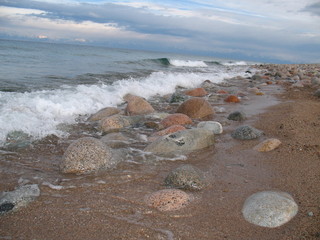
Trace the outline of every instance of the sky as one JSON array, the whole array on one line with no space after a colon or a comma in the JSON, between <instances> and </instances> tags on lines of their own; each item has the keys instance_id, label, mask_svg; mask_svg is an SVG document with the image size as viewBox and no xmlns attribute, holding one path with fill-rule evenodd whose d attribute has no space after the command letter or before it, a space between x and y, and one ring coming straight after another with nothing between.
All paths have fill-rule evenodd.
<instances>
[{"instance_id":1,"label":"sky","mask_svg":"<svg viewBox=\"0 0 320 240\"><path fill-rule=\"evenodd\" d=\"M32 40L97 45L110 47L192 54L252 61L279 63L320 63L320 0L191 0L184 1L164 0L160 1L148 0L139 0L133 1L123 0L0 0L0 39L7 39Z\"/></svg>"}]
</instances>

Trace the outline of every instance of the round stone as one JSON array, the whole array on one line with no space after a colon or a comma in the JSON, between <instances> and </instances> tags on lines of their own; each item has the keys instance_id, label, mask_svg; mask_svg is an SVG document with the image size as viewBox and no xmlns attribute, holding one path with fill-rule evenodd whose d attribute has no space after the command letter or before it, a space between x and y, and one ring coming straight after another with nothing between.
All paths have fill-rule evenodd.
<instances>
[{"instance_id":1,"label":"round stone","mask_svg":"<svg viewBox=\"0 0 320 240\"><path fill-rule=\"evenodd\" d=\"M259 192L252 195L245 201L242 211L244 218L249 222L256 225L264 227L273 228L278 227L288 222L297 214L298 210L298 206L295 202L293 198L287 193L283 192L263 191L264 192Z\"/></svg>"},{"instance_id":2,"label":"round stone","mask_svg":"<svg viewBox=\"0 0 320 240\"><path fill-rule=\"evenodd\" d=\"M261 136L263 133L262 131L258 130L257 129L250 126L244 125L239 127L233 132L232 132L231 136L236 139L244 140L248 140L255 139Z\"/></svg>"},{"instance_id":3,"label":"round stone","mask_svg":"<svg viewBox=\"0 0 320 240\"><path fill-rule=\"evenodd\" d=\"M197 126L197 128L203 128L209 130L210 130L215 134L221 134L223 132L223 128L221 124L219 122L213 121L202 121L204 122L199 122Z\"/></svg>"}]
</instances>

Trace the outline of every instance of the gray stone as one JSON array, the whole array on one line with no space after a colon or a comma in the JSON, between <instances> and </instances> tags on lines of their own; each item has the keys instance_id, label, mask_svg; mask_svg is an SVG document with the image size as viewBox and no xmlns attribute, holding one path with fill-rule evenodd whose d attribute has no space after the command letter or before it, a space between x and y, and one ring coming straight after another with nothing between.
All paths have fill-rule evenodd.
<instances>
[{"instance_id":1,"label":"gray stone","mask_svg":"<svg viewBox=\"0 0 320 240\"><path fill-rule=\"evenodd\" d=\"M320 85L320 78L319 77L316 77L312 78L311 83L312 81L312 85Z\"/></svg>"},{"instance_id":2,"label":"gray stone","mask_svg":"<svg viewBox=\"0 0 320 240\"><path fill-rule=\"evenodd\" d=\"M221 124L219 122L213 121L201 121L203 122L199 122L197 126L199 128L203 128L209 130L210 130L215 134L221 134L223 132L223 128Z\"/></svg>"},{"instance_id":3,"label":"gray stone","mask_svg":"<svg viewBox=\"0 0 320 240\"><path fill-rule=\"evenodd\" d=\"M235 111L231 113L230 113L227 118L228 119L234 121L244 121L246 118L246 116L244 112L240 111Z\"/></svg>"},{"instance_id":4,"label":"gray stone","mask_svg":"<svg viewBox=\"0 0 320 240\"><path fill-rule=\"evenodd\" d=\"M292 219L296 215L298 211L298 206L295 202L293 198L287 193L283 192L263 191L264 192L259 192L252 195L245 201L242 211L244 217L247 221L251 223L259 226L273 228L278 227L286 223Z\"/></svg>"},{"instance_id":5,"label":"gray stone","mask_svg":"<svg viewBox=\"0 0 320 240\"><path fill-rule=\"evenodd\" d=\"M177 103L185 101L188 97L185 96L181 94L174 93L174 95L173 93L169 101L171 103Z\"/></svg>"},{"instance_id":6,"label":"gray stone","mask_svg":"<svg viewBox=\"0 0 320 240\"><path fill-rule=\"evenodd\" d=\"M62 172L67 173L84 173L93 171L98 170L102 168L107 168L112 167L116 163L112 157L112 153L111 149L104 144L104 143L97 139L90 137L85 137L80 139L79 139L71 144L64 153L60 167Z\"/></svg>"},{"instance_id":7,"label":"gray stone","mask_svg":"<svg viewBox=\"0 0 320 240\"><path fill-rule=\"evenodd\" d=\"M190 165L184 165L175 169L171 172L168 175L165 179L165 185L174 188L176 188L188 190L201 190L204 186L204 177L202 172L198 169Z\"/></svg>"},{"instance_id":8,"label":"gray stone","mask_svg":"<svg viewBox=\"0 0 320 240\"><path fill-rule=\"evenodd\" d=\"M231 133L231 136L236 139L243 140L248 140L255 139L261 136L264 133L261 131L256 129L256 128L249 126L246 125L238 127L235 131Z\"/></svg>"},{"instance_id":9,"label":"gray stone","mask_svg":"<svg viewBox=\"0 0 320 240\"><path fill-rule=\"evenodd\" d=\"M21 207L25 206L29 203L33 201L39 196L40 196L40 190L37 184L30 184L32 185L27 185L21 186L14 190L15 191L8 192L4 192L0 193L0 210L1 208L0 214L13 210L16 210Z\"/></svg>"},{"instance_id":10,"label":"gray stone","mask_svg":"<svg viewBox=\"0 0 320 240\"><path fill-rule=\"evenodd\" d=\"M172 134L160 137L156 140L147 146L144 151L149 152L166 154L164 153L184 153L204 148L210 146L214 144L214 135L212 131L199 128L194 129L190 129L176 132Z\"/></svg>"},{"instance_id":11,"label":"gray stone","mask_svg":"<svg viewBox=\"0 0 320 240\"><path fill-rule=\"evenodd\" d=\"M314 94L314 96L319 97L320 99L320 89L318 89Z\"/></svg>"}]
</instances>

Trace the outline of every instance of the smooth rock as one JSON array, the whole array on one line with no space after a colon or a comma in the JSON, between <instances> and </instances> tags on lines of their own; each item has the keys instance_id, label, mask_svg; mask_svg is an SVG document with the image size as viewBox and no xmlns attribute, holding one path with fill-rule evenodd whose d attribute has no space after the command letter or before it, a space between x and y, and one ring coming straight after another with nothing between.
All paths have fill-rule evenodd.
<instances>
[{"instance_id":1,"label":"smooth rock","mask_svg":"<svg viewBox=\"0 0 320 240\"><path fill-rule=\"evenodd\" d=\"M151 105L151 104L141 97L140 97L132 95L124 98L127 100L127 105L125 111L126 115L132 116L135 115L142 115L151 113L155 112L154 108Z\"/></svg>"},{"instance_id":2,"label":"smooth rock","mask_svg":"<svg viewBox=\"0 0 320 240\"><path fill-rule=\"evenodd\" d=\"M179 106L176 112L178 113L182 113L187 115L191 118L196 119L200 119L205 117L212 116L214 113L214 111L209 102L204 99L200 98L191 98L183 103Z\"/></svg>"},{"instance_id":3,"label":"smooth rock","mask_svg":"<svg viewBox=\"0 0 320 240\"><path fill-rule=\"evenodd\" d=\"M184 114L180 113L174 113L176 114L171 114L169 115L160 122L160 125L166 128L173 125L183 125L192 124L192 119L188 116Z\"/></svg>"},{"instance_id":4,"label":"smooth rock","mask_svg":"<svg viewBox=\"0 0 320 240\"><path fill-rule=\"evenodd\" d=\"M204 186L204 176L202 172L197 168L196 168L191 165L184 165L182 166L177 168L170 172L164 181L166 186L173 188L176 188L188 190L201 190Z\"/></svg>"},{"instance_id":5,"label":"smooth rock","mask_svg":"<svg viewBox=\"0 0 320 240\"><path fill-rule=\"evenodd\" d=\"M234 121L242 121L246 120L246 116L244 112L240 111L235 111L231 113L230 113L227 118L228 119Z\"/></svg>"},{"instance_id":6,"label":"smooth rock","mask_svg":"<svg viewBox=\"0 0 320 240\"><path fill-rule=\"evenodd\" d=\"M236 139L244 140L248 140L255 139L261 136L264 133L261 131L256 129L256 128L249 126L246 125L238 127L235 131L231 133L231 136Z\"/></svg>"},{"instance_id":7,"label":"smooth rock","mask_svg":"<svg viewBox=\"0 0 320 240\"><path fill-rule=\"evenodd\" d=\"M262 142L253 148L256 150L260 152L266 152L271 151L279 147L281 143L281 141L277 139L274 138L268 139Z\"/></svg>"},{"instance_id":8,"label":"smooth rock","mask_svg":"<svg viewBox=\"0 0 320 240\"><path fill-rule=\"evenodd\" d=\"M215 134L221 134L223 132L223 128L221 124L219 122L213 121L203 121L198 123L197 128L203 128L211 131Z\"/></svg>"},{"instance_id":9,"label":"smooth rock","mask_svg":"<svg viewBox=\"0 0 320 240\"><path fill-rule=\"evenodd\" d=\"M97 139L90 137L85 137L77 140L70 145L65 152L63 156L62 161L60 165L60 168L63 173L75 173L80 174L90 172L104 168L108 168L112 167L115 163L112 158L112 152L110 148L106 146L103 142Z\"/></svg>"},{"instance_id":10,"label":"smooth rock","mask_svg":"<svg viewBox=\"0 0 320 240\"><path fill-rule=\"evenodd\" d=\"M231 95L224 99L225 102L232 103L239 103L240 101L240 100L237 96L233 95Z\"/></svg>"},{"instance_id":11,"label":"smooth rock","mask_svg":"<svg viewBox=\"0 0 320 240\"><path fill-rule=\"evenodd\" d=\"M210 146L214 144L214 135L212 131L199 128L194 129L190 129L182 131L177 132L172 134L160 137L146 147L144 151L149 152L164 154L169 153L184 153L204 148Z\"/></svg>"},{"instance_id":12,"label":"smooth rock","mask_svg":"<svg viewBox=\"0 0 320 240\"><path fill-rule=\"evenodd\" d=\"M98 121L104 118L120 113L120 110L114 107L108 107L104 108L99 111L88 118L88 121Z\"/></svg>"},{"instance_id":13,"label":"smooth rock","mask_svg":"<svg viewBox=\"0 0 320 240\"><path fill-rule=\"evenodd\" d=\"M8 212L12 210L16 210L21 207L25 206L29 203L33 201L38 197L40 196L40 190L37 184L30 184L32 185L27 185L21 186L17 188L13 191L0 193L0 210L1 208L0 214L2 214Z\"/></svg>"},{"instance_id":14,"label":"smooth rock","mask_svg":"<svg viewBox=\"0 0 320 240\"><path fill-rule=\"evenodd\" d=\"M193 198L192 195L186 193L181 190L175 189L165 189L153 193L147 196L146 195L145 202L150 206L156 208L160 211L175 211L185 207L186 206L191 202Z\"/></svg>"},{"instance_id":15,"label":"smooth rock","mask_svg":"<svg viewBox=\"0 0 320 240\"><path fill-rule=\"evenodd\" d=\"M156 132L150 136L154 137L157 136L162 136L170 134L176 132L184 130L186 130L186 128L184 126L180 125L173 125L163 130Z\"/></svg>"},{"instance_id":16,"label":"smooth rock","mask_svg":"<svg viewBox=\"0 0 320 240\"><path fill-rule=\"evenodd\" d=\"M186 91L185 92L186 95L194 97L202 97L207 95L209 93L203 88L197 88L193 89Z\"/></svg>"},{"instance_id":17,"label":"smooth rock","mask_svg":"<svg viewBox=\"0 0 320 240\"><path fill-rule=\"evenodd\" d=\"M259 192L252 195L245 201L242 211L244 218L249 222L256 225L264 227L273 228L278 227L288 222L297 214L298 210L298 206L295 202L293 198L287 193L283 192L263 191L264 192Z\"/></svg>"},{"instance_id":18,"label":"smooth rock","mask_svg":"<svg viewBox=\"0 0 320 240\"><path fill-rule=\"evenodd\" d=\"M102 137L100 140L108 146L112 148L124 148L130 146L128 145L135 141L134 140L124 135L120 132L113 132L115 133L110 133Z\"/></svg>"},{"instance_id":19,"label":"smooth rock","mask_svg":"<svg viewBox=\"0 0 320 240\"><path fill-rule=\"evenodd\" d=\"M108 117L101 120L99 124L103 132L109 132L113 131L118 130L131 125L131 122L129 118L125 116L119 115L115 115Z\"/></svg>"}]
</instances>

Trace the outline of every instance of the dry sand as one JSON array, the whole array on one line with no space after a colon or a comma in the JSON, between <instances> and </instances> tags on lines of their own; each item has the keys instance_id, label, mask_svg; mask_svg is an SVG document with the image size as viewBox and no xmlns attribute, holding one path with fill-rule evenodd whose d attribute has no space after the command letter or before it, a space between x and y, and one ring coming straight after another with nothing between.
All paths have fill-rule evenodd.
<instances>
[{"instance_id":1,"label":"dry sand","mask_svg":"<svg viewBox=\"0 0 320 240\"><path fill-rule=\"evenodd\" d=\"M270 92L265 96L257 96L248 102L249 118L245 123L264 131L265 136L260 139L247 141L234 140L230 136L231 131L240 123L235 123L225 126L224 134L218 137L215 147L191 153L185 161L161 161L155 164L136 164L124 163L110 173L101 173L80 177L75 176L63 181L63 174L60 181L62 185L74 179L76 187L59 190L55 190L43 185L41 186L41 196L27 207L0 217L0 239L35 239L39 240L52 239L86 239L91 240L114 239L208 239L253 240L320 239L320 99L311 95L316 88L288 88L282 93L277 93L275 98L271 96L279 87L270 85ZM146 195L164 188L163 182L168 172L183 164L192 164L206 173L207 186L199 192L192 192L194 199L187 207L177 211L161 212L146 205L144 199ZM291 221L280 227L271 229L256 226L246 222L242 216L241 211L245 199L253 193L265 190L278 190L290 193L299 206L299 212ZM265 138L278 138L283 143L278 149L265 153L258 152L252 149ZM268 101L279 104L262 111L261 106ZM14 187L10 181L0 189ZM57 171L57 164L53 163L53 171ZM236 109L235 105L230 105L229 109Z\"/></svg>"}]
</instances>

